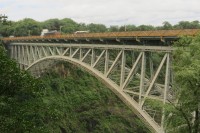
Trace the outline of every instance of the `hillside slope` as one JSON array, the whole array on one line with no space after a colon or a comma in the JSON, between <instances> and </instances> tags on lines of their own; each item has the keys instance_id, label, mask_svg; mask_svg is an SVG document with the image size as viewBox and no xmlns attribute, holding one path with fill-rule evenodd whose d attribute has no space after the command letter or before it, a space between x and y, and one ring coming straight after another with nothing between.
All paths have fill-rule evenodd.
<instances>
[{"instance_id":1,"label":"hillside slope","mask_svg":"<svg viewBox=\"0 0 200 133\"><path fill-rule=\"evenodd\" d=\"M72 65L66 64L61 63L54 68L49 71L45 74L41 78L48 89L46 96L44 99L51 104L55 104L63 117L63 120L59 122L59 127L63 132L105 132L128 133L143 133L150 132L146 128L131 110L123 104L121 100L116 96L107 88L97 80L97 79L78 68Z\"/></svg>"}]
</instances>

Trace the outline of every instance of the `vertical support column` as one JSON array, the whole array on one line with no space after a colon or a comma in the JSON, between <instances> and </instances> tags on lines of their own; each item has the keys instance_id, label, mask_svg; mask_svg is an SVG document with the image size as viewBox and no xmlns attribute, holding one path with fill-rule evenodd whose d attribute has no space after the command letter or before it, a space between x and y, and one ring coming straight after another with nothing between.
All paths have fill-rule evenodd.
<instances>
[{"instance_id":1,"label":"vertical support column","mask_svg":"<svg viewBox=\"0 0 200 133\"><path fill-rule=\"evenodd\" d=\"M43 46L40 46L40 53L41 51L42 58L46 57L46 54L43 49ZM63 53L63 49L62 48L61 53L62 53ZM61 54L61 55L62 55L62 54Z\"/></svg>"},{"instance_id":2,"label":"vertical support column","mask_svg":"<svg viewBox=\"0 0 200 133\"><path fill-rule=\"evenodd\" d=\"M45 56L45 54L43 50L43 47L41 46L39 47L38 45L40 54L41 57L39 58L44 58ZM41 73L44 73L45 71L45 67L46 63L42 63L41 65L42 69ZM63 53L63 48L60 48L60 53L59 54L62 55L61 53Z\"/></svg>"},{"instance_id":3,"label":"vertical support column","mask_svg":"<svg viewBox=\"0 0 200 133\"><path fill-rule=\"evenodd\" d=\"M21 59L22 61L21 56L21 46L19 45L18 44L17 49L18 56L17 60L19 64L20 69L22 69L21 64Z\"/></svg>"},{"instance_id":4,"label":"vertical support column","mask_svg":"<svg viewBox=\"0 0 200 133\"><path fill-rule=\"evenodd\" d=\"M32 63L31 61L32 64L35 60L36 62L35 56L35 52L33 46L30 46L30 52L31 50L30 56L32 57L31 59Z\"/></svg>"},{"instance_id":5,"label":"vertical support column","mask_svg":"<svg viewBox=\"0 0 200 133\"><path fill-rule=\"evenodd\" d=\"M60 53L62 53L64 52L64 48L62 47L60 47ZM42 54L42 49L41 52ZM61 55L62 55L63 54L61 54Z\"/></svg>"},{"instance_id":6,"label":"vertical support column","mask_svg":"<svg viewBox=\"0 0 200 133\"><path fill-rule=\"evenodd\" d=\"M69 47L70 51L70 53L69 57L71 57L72 53L72 47Z\"/></svg>"},{"instance_id":7,"label":"vertical support column","mask_svg":"<svg viewBox=\"0 0 200 133\"><path fill-rule=\"evenodd\" d=\"M131 54L132 62L132 66L133 66L136 60L134 51L132 49Z\"/></svg>"},{"instance_id":8,"label":"vertical support column","mask_svg":"<svg viewBox=\"0 0 200 133\"><path fill-rule=\"evenodd\" d=\"M22 64L23 68L21 69L25 69L25 65L26 63L24 50L24 44L22 47Z\"/></svg>"},{"instance_id":9,"label":"vertical support column","mask_svg":"<svg viewBox=\"0 0 200 133\"><path fill-rule=\"evenodd\" d=\"M167 96L169 88L170 76L170 57L168 52L167 54L166 65L165 80L164 93L163 104L165 104L167 99ZM164 117L165 111L164 107L162 113L161 127L164 129L164 123L165 115Z\"/></svg>"},{"instance_id":10,"label":"vertical support column","mask_svg":"<svg viewBox=\"0 0 200 133\"><path fill-rule=\"evenodd\" d=\"M125 54L125 50L122 50L122 54L121 65L121 71L120 84L120 85L121 90L124 82L125 70L126 57Z\"/></svg>"},{"instance_id":11,"label":"vertical support column","mask_svg":"<svg viewBox=\"0 0 200 133\"><path fill-rule=\"evenodd\" d=\"M80 49L79 60L81 60L83 56L83 52L81 47Z\"/></svg>"},{"instance_id":12,"label":"vertical support column","mask_svg":"<svg viewBox=\"0 0 200 133\"><path fill-rule=\"evenodd\" d=\"M49 54L46 47L44 49L44 46L42 46L42 50L45 58L46 57L49 55ZM63 52L62 52L63 54L62 53L63 57L65 53Z\"/></svg>"},{"instance_id":13,"label":"vertical support column","mask_svg":"<svg viewBox=\"0 0 200 133\"><path fill-rule=\"evenodd\" d=\"M36 50L35 48L37 54L37 58L40 59L42 58L41 52L41 48L38 46L36 46ZM38 49L38 47L39 47L39 48ZM58 52L58 54L59 54L59 53Z\"/></svg>"},{"instance_id":14,"label":"vertical support column","mask_svg":"<svg viewBox=\"0 0 200 133\"><path fill-rule=\"evenodd\" d=\"M16 58L15 57L15 47L12 43L11 48L12 46L12 59Z\"/></svg>"},{"instance_id":15,"label":"vertical support column","mask_svg":"<svg viewBox=\"0 0 200 133\"><path fill-rule=\"evenodd\" d=\"M37 48L36 50L37 45L34 45L33 49L34 57L34 61L37 61L38 57ZM54 52L53 53L54 55Z\"/></svg>"},{"instance_id":16,"label":"vertical support column","mask_svg":"<svg viewBox=\"0 0 200 133\"><path fill-rule=\"evenodd\" d=\"M40 59L40 54L37 44L34 49L35 57L36 60ZM37 76L41 77L40 76L40 72L42 72L42 68L41 64L38 64L37 67ZM53 49L53 53L56 54L56 50L54 46Z\"/></svg>"},{"instance_id":17,"label":"vertical support column","mask_svg":"<svg viewBox=\"0 0 200 133\"><path fill-rule=\"evenodd\" d=\"M168 68L170 69L169 72L170 70L169 74L170 72L170 82L173 86L174 82L174 76L173 72L174 74L172 67ZM173 62L173 58L170 53L170 62ZM173 93L172 96L174 95ZM170 65L171 67L171 64ZM170 88L169 87L169 89L170 89Z\"/></svg>"},{"instance_id":18,"label":"vertical support column","mask_svg":"<svg viewBox=\"0 0 200 133\"><path fill-rule=\"evenodd\" d=\"M23 69L23 61L22 48L24 46L19 46L20 48L20 69Z\"/></svg>"},{"instance_id":19,"label":"vertical support column","mask_svg":"<svg viewBox=\"0 0 200 133\"><path fill-rule=\"evenodd\" d=\"M139 105L142 106L141 101L142 103L142 96L144 89L144 85L145 73L146 63L146 59L145 52L142 52L142 56L141 69L140 85L139 96Z\"/></svg>"},{"instance_id":20,"label":"vertical support column","mask_svg":"<svg viewBox=\"0 0 200 133\"><path fill-rule=\"evenodd\" d=\"M11 56L10 54L12 60L14 57L14 48L11 44L10 49L11 47Z\"/></svg>"},{"instance_id":21,"label":"vertical support column","mask_svg":"<svg viewBox=\"0 0 200 133\"><path fill-rule=\"evenodd\" d=\"M94 64L95 60L95 52L93 48L92 49L91 62L91 66Z\"/></svg>"},{"instance_id":22,"label":"vertical support column","mask_svg":"<svg viewBox=\"0 0 200 133\"><path fill-rule=\"evenodd\" d=\"M14 53L14 59L17 60L18 58L17 46L15 44L14 49L15 49L14 51L15 55Z\"/></svg>"},{"instance_id":23,"label":"vertical support column","mask_svg":"<svg viewBox=\"0 0 200 133\"><path fill-rule=\"evenodd\" d=\"M16 59L18 63L19 61L19 47L20 46L16 45L16 56L17 54Z\"/></svg>"},{"instance_id":24,"label":"vertical support column","mask_svg":"<svg viewBox=\"0 0 200 133\"><path fill-rule=\"evenodd\" d=\"M150 79L152 79L154 74L153 65L152 57L152 53L150 52L149 58L150 68Z\"/></svg>"},{"instance_id":25,"label":"vertical support column","mask_svg":"<svg viewBox=\"0 0 200 133\"><path fill-rule=\"evenodd\" d=\"M29 53L30 45L29 48L27 44L26 46L26 53L27 63L28 67L31 63L30 52Z\"/></svg>"},{"instance_id":26,"label":"vertical support column","mask_svg":"<svg viewBox=\"0 0 200 133\"><path fill-rule=\"evenodd\" d=\"M108 49L106 49L105 54L105 65L104 74L106 74L108 70L109 60L109 54Z\"/></svg>"}]
</instances>

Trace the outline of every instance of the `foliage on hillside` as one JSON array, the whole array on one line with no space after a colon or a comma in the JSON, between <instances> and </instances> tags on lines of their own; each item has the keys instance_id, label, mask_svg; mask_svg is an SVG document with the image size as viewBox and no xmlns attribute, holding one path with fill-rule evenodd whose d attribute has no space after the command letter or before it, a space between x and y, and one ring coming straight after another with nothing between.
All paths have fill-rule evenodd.
<instances>
[{"instance_id":1,"label":"foliage on hillside","mask_svg":"<svg viewBox=\"0 0 200 133\"><path fill-rule=\"evenodd\" d=\"M54 71L48 72L50 73L44 75L42 79L45 81L46 88L48 89L48 94L45 98L47 103L51 101L51 104L57 104L58 108L62 108L61 113L66 119L60 122L59 128L60 127L67 132L124 132L128 133L137 132L139 133L148 132L148 131L137 117L133 113L130 109L123 104L120 99L119 99L107 88L103 85L95 78L84 72L80 69L75 67L65 63L64 71L67 71L63 77L67 77L66 79L59 76L62 75L62 71L57 70L57 75Z\"/></svg>"},{"instance_id":2,"label":"foliage on hillside","mask_svg":"<svg viewBox=\"0 0 200 133\"><path fill-rule=\"evenodd\" d=\"M167 125L168 123L168 128L173 132L179 132L198 133L200 130L200 116L199 112L200 104L200 35L193 37L182 37L175 45L176 50L174 53L174 63L173 61L174 69L174 79L173 90L176 96L177 100L176 102L167 108L168 110L171 114L169 115Z\"/></svg>"},{"instance_id":3,"label":"foliage on hillside","mask_svg":"<svg viewBox=\"0 0 200 133\"><path fill-rule=\"evenodd\" d=\"M21 133L25 132L38 133L48 133L52 132L57 133L61 132L64 133L76 132L80 133L89 132L138 132L140 133L149 132L144 126L138 118L134 115L132 111L125 106L110 90L106 88L93 77L79 69L73 66L65 65L67 68L64 76L68 78L62 78L60 72L51 71L43 75L43 77L39 79L35 79L25 72L20 70L17 66L16 63L8 58L3 48L0 47L0 95L0 131L3 133Z\"/></svg>"},{"instance_id":4,"label":"foliage on hillside","mask_svg":"<svg viewBox=\"0 0 200 133\"><path fill-rule=\"evenodd\" d=\"M40 124L41 117L39 116L42 115L38 113L38 109L42 109L41 103L42 101L40 92L44 89L43 88L40 82L32 77L27 73L19 69L14 61L9 59L3 47L0 47L0 101L0 131L3 133L7 133L14 132L18 133L26 131L34 130L34 127L37 127L37 124Z\"/></svg>"}]
</instances>

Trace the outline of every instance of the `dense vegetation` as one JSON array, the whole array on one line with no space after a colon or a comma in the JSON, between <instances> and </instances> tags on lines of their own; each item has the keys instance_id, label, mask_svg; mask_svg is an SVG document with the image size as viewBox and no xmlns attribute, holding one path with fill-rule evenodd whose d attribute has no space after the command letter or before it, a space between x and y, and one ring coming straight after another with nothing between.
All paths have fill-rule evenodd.
<instances>
[{"instance_id":1,"label":"dense vegetation","mask_svg":"<svg viewBox=\"0 0 200 133\"><path fill-rule=\"evenodd\" d=\"M110 27L107 27L103 24L93 24L95 23L88 24L82 23L78 23L69 18L59 19L51 19L41 22L39 22L29 18L24 19L16 22L12 21L7 21L7 24L4 18L2 21L2 24L0 20L0 35L4 36L4 37L12 35L15 36L21 36L36 35L40 35L43 28L44 29L55 30L60 31L64 34L65 33L73 33L77 31L87 30L91 32L105 32L126 31L134 31L155 30L161 30L180 29L193 29L200 28L200 24L198 20L192 22L186 21L181 21L177 24L173 25L166 21L165 22L164 21L162 26L142 25L137 26L133 24L126 25L120 26L116 26L111 25ZM4 25L4 26L1 25L5 24Z\"/></svg>"},{"instance_id":2,"label":"dense vegetation","mask_svg":"<svg viewBox=\"0 0 200 133\"><path fill-rule=\"evenodd\" d=\"M63 115L66 119L62 126L68 128L67 131L76 132L142 132L147 132L147 129L143 127L143 125L135 115L126 107L124 105L109 89L105 87L96 79L88 74L84 72L80 69L73 66L68 65L70 64L65 64L64 71L66 72L64 76L69 78L64 79L59 76L63 74L62 70L57 74L51 71L50 74L46 74L43 78L47 87L50 91L52 95L49 100L55 97L55 105L58 101L60 107L64 106L65 112ZM56 67L61 68L60 65Z\"/></svg>"},{"instance_id":3,"label":"dense vegetation","mask_svg":"<svg viewBox=\"0 0 200 133\"><path fill-rule=\"evenodd\" d=\"M182 37L175 45L176 50L174 52L173 56L174 62L173 60L174 79L173 90L175 95L177 99L175 103L171 103L170 106L167 106L168 113L167 118L168 118L166 122L168 128L167 129L172 132L175 133L175 132L179 133L183 132L192 133L199 133L200 131L200 113L199 115L200 107L200 53L200 34L194 37Z\"/></svg>"},{"instance_id":4,"label":"dense vegetation","mask_svg":"<svg viewBox=\"0 0 200 133\"><path fill-rule=\"evenodd\" d=\"M8 58L3 48L0 47L0 95L0 131L3 133L21 133L25 132L38 133L48 133L52 132L56 133L85 132L136 132L143 133L149 132L137 117L133 114L131 110L126 107L110 90L106 88L93 77L82 71L82 70L68 64L64 66L65 75L62 75L63 73L57 69L52 69L47 73L46 73L39 79L35 79L27 73L23 71L20 71L15 62ZM58 64L57 68L61 68Z\"/></svg>"}]
</instances>

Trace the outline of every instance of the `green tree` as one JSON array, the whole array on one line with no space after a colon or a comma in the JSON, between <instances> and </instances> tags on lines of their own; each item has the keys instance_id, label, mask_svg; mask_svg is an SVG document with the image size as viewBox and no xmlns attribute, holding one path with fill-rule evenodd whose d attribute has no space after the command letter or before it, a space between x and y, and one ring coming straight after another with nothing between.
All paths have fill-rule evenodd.
<instances>
[{"instance_id":1,"label":"green tree","mask_svg":"<svg viewBox=\"0 0 200 133\"><path fill-rule=\"evenodd\" d=\"M119 27L117 26L110 26L108 30L111 32L118 32L119 31Z\"/></svg>"},{"instance_id":2,"label":"green tree","mask_svg":"<svg viewBox=\"0 0 200 133\"><path fill-rule=\"evenodd\" d=\"M167 21L166 21L164 22L163 23L163 27L162 25L163 28L161 29L165 30L169 30L173 28L171 24Z\"/></svg>"},{"instance_id":3,"label":"green tree","mask_svg":"<svg viewBox=\"0 0 200 133\"><path fill-rule=\"evenodd\" d=\"M14 22L10 21L7 20L8 17L4 15L3 17L0 13L0 36L2 36L6 37L12 35L14 30L14 24L13 26Z\"/></svg>"},{"instance_id":4,"label":"green tree","mask_svg":"<svg viewBox=\"0 0 200 133\"><path fill-rule=\"evenodd\" d=\"M136 31L137 29L138 28L134 25L123 25L125 26L121 26L119 30L120 31Z\"/></svg>"},{"instance_id":5,"label":"green tree","mask_svg":"<svg viewBox=\"0 0 200 133\"><path fill-rule=\"evenodd\" d=\"M0 77L0 120L1 118L0 124L0 128L1 132L13 132L17 131L19 132L26 128L24 124L23 126L23 119L25 123L26 121L27 123L27 127L29 123L30 124L25 117L28 117L26 116L21 114L20 110L24 112L26 107L32 103L28 104L27 103L27 102L33 100L35 96L37 96L38 89L40 88L37 80L33 79L28 73L24 72L19 69L14 61L9 59L3 47L0 47ZM33 113L33 111L27 110L27 113ZM26 105L25 109L21 106L25 106Z\"/></svg>"},{"instance_id":6,"label":"green tree","mask_svg":"<svg viewBox=\"0 0 200 133\"><path fill-rule=\"evenodd\" d=\"M54 30L61 31L63 33L72 33L78 29L78 24L76 22L69 18L65 18L60 20L58 19L50 19L45 21L41 23L43 29Z\"/></svg>"},{"instance_id":7,"label":"green tree","mask_svg":"<svg viewBox=\"0 0 200 133\"><path fill-rule=\"evenodd\" d=\"M102 24L94 24L92 23L87 26L89 31L92 32L106 32L107 30L106 26Z\"/></svg>"},{"instance_id":8,"label":"green tree","mask_svg":"<svg viewBox=\"0 0 200 133\"><path fill-rule=\"evenodd\" d=\"M191 28L194 29L200 28L200 22L197 20L193 21L191 23Z\"/></svg>"},{"instance_id":9,"label":"green tree","mask_svg":"<svg viewBox=\"0 0 200 133\"><path fill-rule=\"evenodd\" d=\"M173 65L174 63L174 73L175 77L174 80L173 89L176 95L175 95L177 99L177 102L170 107L167 108L172 112L170 116L167 121L168 127L168 129L174 128L173 132L179 132L198 133L200 129L199 130L200 120L200 113L199 115L200 107L200 35L193 37L184 37L179 40L175 45L176 50L175 51L173 56L174 58Z\"/></svg>"},{"instance_id":10,"label":"green tree","mask_svg":"<svg viewBox=\"0 0 200 133\"><path fill-rule=\"evenodd\" d=\"M50 19L48 20L47 20L41 23L43 29L54 30L59 30L60 26L62 25L59 19Z\"/></svg>"},{"instance_id":11,"label":"green tree","mask_svg":"<svg viewBox=\"0 0 200 133\"><path fill-rule=\"evenodd\" d=\"M9 25L0 24L0 34L5 37L7 37L11 35L14 35L14 28L13 24Z\"/></svg>"},{"instance_id":12,"label":"green tree","mask_svg":"<svg viewBox=\"0 0 200 133\"><path fill-rule=\"evenodd\" d=\"M78 31L87 31L88 29L86 24L84 23L79 23L78 26Z\"/></svg>"},{"instance_id":13,"label":"green tree","mask_svg":"<svg viewBox=\"0 0 200 133\"><path fill-rule=\"evenodd\" d=\"M60 20L62 28L62 32L67 33L73 33L78 30L78 24L74 21L73 20L68 18L63 18L65 19Z\"/></svg>"},{"instance_id":14,"label":"green tree","mask_svg":"<svg viewBox=\"0 0 200 133\"><path fill-rule=\"evenodd\" d=\"M19 21L15 23L14 28L14 35L17 36L21 36L36 35L40 35L41 31L41 28L40 23L34 20L29 18L25 18L25 19Z\"/></svg>"},{"instance_id":15,"label":"green tree","mask_svg":"<svg viewBox=\"0 0 200 133\"><path fill-rule=\"evenodd\" d=\"M178 24L174 25L174 28L177 29L193 29L200 28L200 24L198 20L190 22L188 21L180 21Z\"/></svg>"},{"instance_id":16,"label":"green tree","mask_svg":"<svg viewBox=\"0 0 200 133\"><path fill-rule=\"evenodd\" d=\"M142 31L155 30L155 29L156 28L151 25L141 25L137 27L137 30Z\"/></svg>"},{"instance_id":17,"label":"green tree","mask_svg":"<svg viewBox=\"0 0 200 133\"><path fill-rule=\"evenodd\" d=\"M0 13L0 24L6 24L7 23L7 19L8 17L4 15L1 15Z\"/></svg>"}]
</instances>

